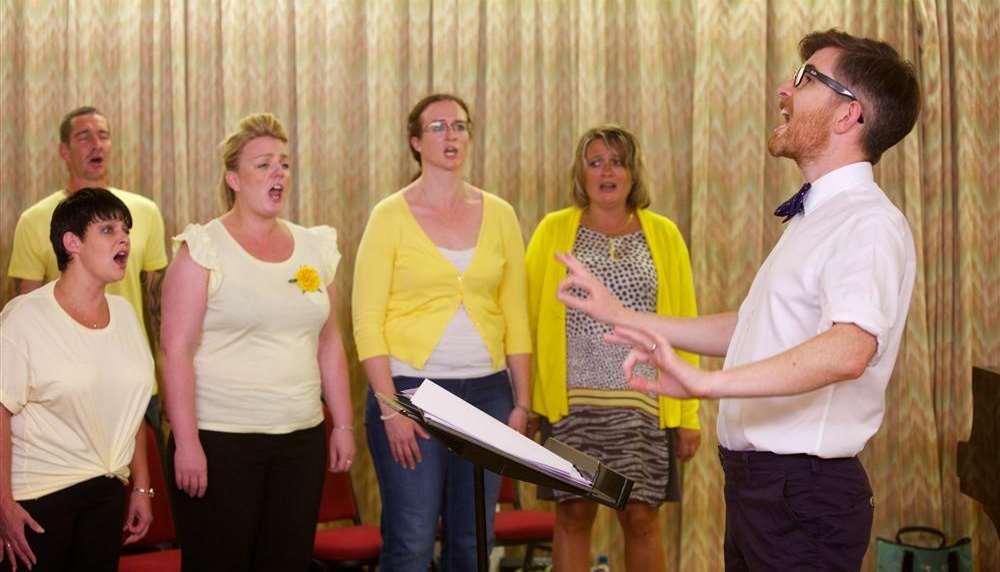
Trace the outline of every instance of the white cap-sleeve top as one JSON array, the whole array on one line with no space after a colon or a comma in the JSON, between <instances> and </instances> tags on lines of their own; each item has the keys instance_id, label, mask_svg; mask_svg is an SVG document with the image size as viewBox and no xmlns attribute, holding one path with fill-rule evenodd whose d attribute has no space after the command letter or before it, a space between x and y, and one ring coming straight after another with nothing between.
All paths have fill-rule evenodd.
<instances>
[{"instance_id":1,"label":"white cap-sleeve top","mask_svg":"<svg viewBox=\"0 0 1000 572\"><path fill-rule=\"evenodd\" d=\"M208 300L200 342L194 359L197 420L199 429L225 432L282 434L315 426L322 421L318 342L320 332L330 313L327 289L333 280L340 257L335 230L326 226L306 228L281 220L291 233L295 243L292 255L285 261L273 263L256 259L240 246L216 218L205 225L190 225L175 239L175 247L186 242L193 260L209 271Z\"/></svg>"}]
</instances>

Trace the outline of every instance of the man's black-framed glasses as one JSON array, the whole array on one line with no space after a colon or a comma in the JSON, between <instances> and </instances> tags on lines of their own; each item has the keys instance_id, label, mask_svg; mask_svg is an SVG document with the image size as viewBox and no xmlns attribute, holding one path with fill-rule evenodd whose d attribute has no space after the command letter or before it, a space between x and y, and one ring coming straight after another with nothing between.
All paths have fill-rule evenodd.
<instances>
[{"instance_id":1,"label":"man's black-framed glasses","mask_svg":"<svg viewBox=\"0 0 1000 572\"><path fill-rule=\"evenodd\" d=\"M798 88L807 74L818 80L837 93L854 101L860 101L851 90L839 82L817 70L812 64L804 63L797 71L794 77L793 83L794 87ZM863 116L860 116L858 122L864 123Z\"/></svg>"}]
</instances>

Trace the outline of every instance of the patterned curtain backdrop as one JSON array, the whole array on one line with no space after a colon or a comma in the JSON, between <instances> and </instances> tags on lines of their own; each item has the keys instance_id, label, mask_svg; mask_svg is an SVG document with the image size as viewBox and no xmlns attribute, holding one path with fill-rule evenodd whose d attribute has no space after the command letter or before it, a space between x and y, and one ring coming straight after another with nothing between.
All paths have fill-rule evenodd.
<instances>
[{"instance_id":1,"label":"patterned curtain backdrop","mask_svg":"<svg viewBox=\"0 0 1000 572\"><path fill-rule=\"evenodd\" d=\"M831 27L888 40L915 63L924 93L923 111L915 132L885 156L875 170L879 183L909 218L918 248L919 272L903 346L887 396L885 423L862 455L876 491L875 536L891 536L899 526L920 523L943 528L950 537L971 536L979 570L1000 570L998 532L977 503L959 493L954 447L971 430L971 365L1000 365L1000 142L1000 99L997 95L1000 6L995 0L823 0L267 0L1 0L0 5L0 166L4 188L0 197L0 302L13 296L13 282L5 275L15 223L21 210L65 183L65 169L57 154L57 126L63 112L90 103L108 115L114 135L113 184L152 197L161 206L169 234L218 214L219 142L245 113L275 112L290 130L295 179L287 216L304 224L330 224L338 228L344 257L337 283L343 331L350 332L350 289L356 248L372 204L404 184L415 171L406 143L405 115L418 97L433 91L453 91L469 101L475 125L468 180L511 201L520 215L526 239L544 214L568 204L568 168L577 135L597 122L614 121L636 131L644 145L653 186L653 208L677 221L689 243L702 312L735 309L783 227L768 213L801 182L793 163L767 156L765 138L777 121L775 87L798 66L796 40L809 31ZM722 478L715 453L716 403L703 404L703 447L683 472L685 501L662 510L670 569L714 571L721 568ZM613 513L601 509L592 552L610 554L613 569L623 569L622 540ZM378 520L378 494L369 456L361 455L353 473L366 523ZM367 384L356 363L351 373L360 445L363 449L361 407Z\"/></svg>"}]
</instances>

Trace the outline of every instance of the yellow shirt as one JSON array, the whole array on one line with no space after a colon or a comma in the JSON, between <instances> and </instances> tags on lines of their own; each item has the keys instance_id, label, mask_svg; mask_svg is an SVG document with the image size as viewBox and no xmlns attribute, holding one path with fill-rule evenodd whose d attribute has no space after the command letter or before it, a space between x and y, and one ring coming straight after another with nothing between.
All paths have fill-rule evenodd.
<instances>
[{"instance_id":1,"label":"yellow shirt","mask_svg":"<svg viewBox=\"0 0 1000 572\"><path fill-rule=\"evenodd\" d=\"M554 423L569 413L567 384L566 308L556 297L558 285L566 275L566 268L554 259L555 252L568 252L572 250L582 213L581 208L572 207L549 214L539 223L528 246L527 263L530 300L529 310L536 351L533 357L533 409ZM641 208L636 212L657 273L657 314L676 316L695 316L697 311L688 251L681 235L674 223L665 217ZM660 427L700 428L697 412L699 400L678 400L667 397L659 397ZM678 351L680 356L697 366L697 355Z\"/></svg>"},{"instance_id":2,"label":"yellow shirt","mask_svg":"<svg viewBox=\"0 0 1000 572\"><path fill-rule=\"evenodd\" d=\"M194 356L196 413L198 429L236 433L284 434L312 427L322 422L321 381L318 357L319 335L330 314L329 296L326 290L333 281L340 258L335 230L327 225L307 228L282 220L294 238L294 248L290 258L281 262L266 262L250 256L229 233L218 218L204 225L190 224L174 240L177 247L186 242L192 260L209 271L209 290L199 345ZM311 269L312 281L297 282L296 278L304 267Z\"/></svg>"},{"instance_id":3,"label":"yellow shirt","mask_svg":"<svg viewBox=\"0 0 1000 572\"><path fill-rule=\"evenodd\" d=\"M168 262L165 250L164 224L159 209L153 201L140 195L109 187L110 191L125 203L133 219L133 224L130 234L130 252L124 279L108 285L106 292L124 297L133 307L145 334L140 272L162 270ZM58 204L67 197L64 190L59 190L25 210L21 215L16 226L8 274L12 278L44 282L53 281L60 276L56 257L49 238L52 214Z\"/></svg>"},{"instance_id":4,"label":"yellow shirt","mask_svg":"<svg viewBox=\"0 0 1000 572\"><path fill-rule=\"evenodd\" d=\"M528 325L523 240L515 213L509 204L492 194L484 192L482 222L474 255L464 275L440 252L413 216L400 190L383 200L373 209L358 250L352 296L355 340L361 360L381 355L390 355L419 369L423 368L460 303L464 305L473 323L486 345L495 368L505 368L507 355L531 353L531 340Z\"/></svg>"},{"instance_id":5,"label":"yellow shirt","mask_svg":"<svg viewBox=\"0 0 1000 572\"><path fill-rule=\"evenodd\" d=\"M54 281L40 288L11 300L0 315L0 401L11 413L12 452L11 485L15 500L35 499L102 475L127 479L134 450L135 438L154 385L154 366L151 352L130 305L121 296L107 295L111 322L104 329L89 329L73 320L59 305L54 296Z\"/></svg>"}]
</instances>

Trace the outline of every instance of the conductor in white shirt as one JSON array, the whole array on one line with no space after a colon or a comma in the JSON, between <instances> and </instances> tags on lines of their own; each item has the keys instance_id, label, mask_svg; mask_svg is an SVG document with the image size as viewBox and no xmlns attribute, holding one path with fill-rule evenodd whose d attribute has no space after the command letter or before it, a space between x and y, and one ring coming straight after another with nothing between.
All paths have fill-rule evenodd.
<instances>
[{"instance_id":1,"label":"conductor in white shirt","mask_svg":"<svg viewBox=\"0 0 1000 572\"><path fill-rule=\"evenodd\" d=\"M867 476L856 456L882 424L885 390L897 357L916 273L915 249L907 221L873 180L872 164L910 132L919 113L919 89L913 68L888 44L832 30L812 33L800 40L801 69L776 89L781 122L767 140L770 154L795 160L806 184L775 212L786 224L784 232L758 272L739 311L691 318L666 317L628 311L569 254L559 256L571 271L560 287L559 298L566 304L616 326L608 341L633 346L624 366L632 387L680 398L720 398L718 423L719 453L725 475L726 524L725 547L726 570L859 570L869 541L874 503ZM726 358L722 371L704 371L679 358L672 348ZM659 371L656 381L632 375L636 363L654 363Z\"/></svg>"}]
</instances>

